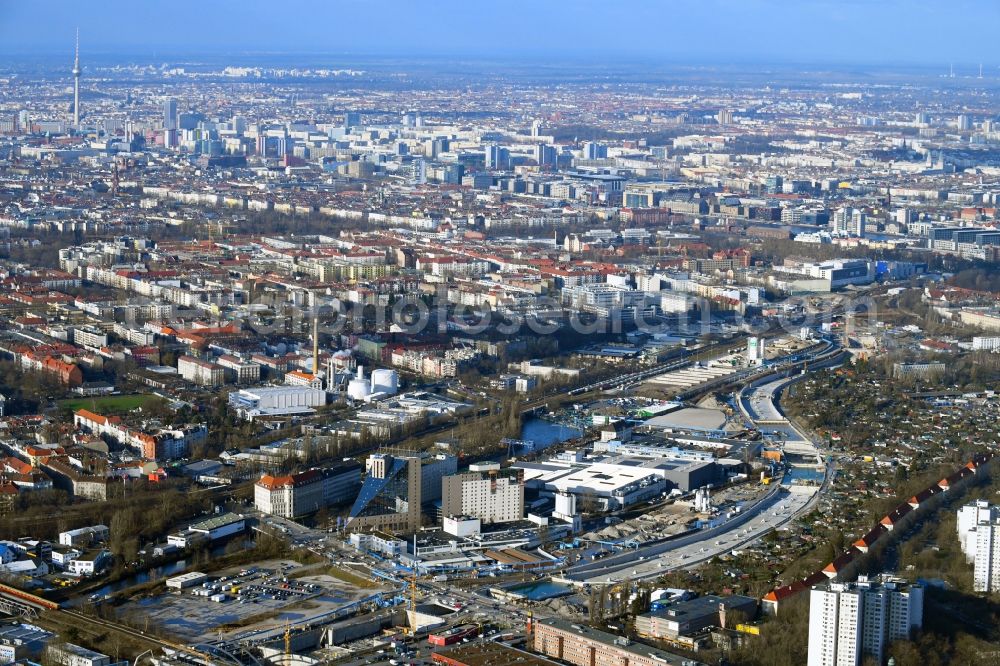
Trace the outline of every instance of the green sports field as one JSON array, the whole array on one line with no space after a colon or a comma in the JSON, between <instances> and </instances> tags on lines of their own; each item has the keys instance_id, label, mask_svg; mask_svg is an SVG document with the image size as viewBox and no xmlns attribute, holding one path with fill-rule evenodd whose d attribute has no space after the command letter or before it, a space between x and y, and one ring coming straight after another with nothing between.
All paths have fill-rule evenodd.
<instances>
[{"instance_id":1,"label":"green sports field","mask_svg":"<svg viewBox=\"0 0 1000 666\"><path fill-rule=\"evenodd\" d=\"M106 414L127 412L136 409L151 400L156 400L157 396L146 394L137 394L133 395L117 395L75 398L59 401L59 407L74 411L85 409L99 413Z\"/></svg>"}]
</instances>

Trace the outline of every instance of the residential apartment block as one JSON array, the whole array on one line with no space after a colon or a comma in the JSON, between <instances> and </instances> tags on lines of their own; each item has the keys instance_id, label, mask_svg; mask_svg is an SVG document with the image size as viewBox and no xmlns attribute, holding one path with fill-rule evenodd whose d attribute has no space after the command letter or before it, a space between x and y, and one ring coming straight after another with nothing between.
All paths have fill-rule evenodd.
<instances>
[{"instance_id":1,"label":"residential apartment block","mask_svg":"<svg viewBox=\"0 0 1000 666\"><path fill-rule=\"evenodd\" d=\"M957 517L957 529L962 549L968 561L973 562L974 590L978 592L993 592L1000 591L1000 506L990 505L986 500L978 500L959 509Z\"/></svg>"},{"instance_id":2,"label":"residential apartment block","mask_svg":"<svg viewBox=\"0 0 1000 666\"><path fill-rule=\"evenodd\" d=\"M202 386L221 386L225 381L225 369L220 365L188 356L183 356L178 359L178 373L186 380Z\"/></svg>"},{"instance_id":3,"label":"residential apartment block","mask_svg":"<svg viewBox=\"0 0 1000 666\"><path fill-rule=\"evenodd\" d=\"M856 583L827 583L812 588L810 600L808 666L858 666L867 655L882 664L887 645L893 641L909 639L912 631L922 626L923 612L923 587L918 584L908 584L903 580L885 576L871 580L866 576L860 576Z\"/></svg>"}]
</instances>

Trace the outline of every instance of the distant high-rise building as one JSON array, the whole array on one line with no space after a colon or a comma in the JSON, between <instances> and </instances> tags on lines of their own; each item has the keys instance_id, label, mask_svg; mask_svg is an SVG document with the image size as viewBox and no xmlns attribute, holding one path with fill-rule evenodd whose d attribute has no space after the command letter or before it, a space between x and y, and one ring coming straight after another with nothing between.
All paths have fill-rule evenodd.
<instances>
[{"instance_id":1,"label":"distant high-rise building","mask_svg":"<svg viewBox=\"0 0 1000 666\"><path fill-rule=\"evenodd\" d=\"M409 182L412 184L425 184L427 181L427 169L425 160L422 158L415 158L410 165L410 173Z\"/></svg>"},{"instance_id":2,"label":"distant high-rise building","mask_svg":"<svg viewBox=\"0 0 1000 666\"><path fill-rule=\"evenodd\" d=\"M587 160L607 159L608 153L607 146L594 142L585 142L582 147L582 159Z\"/></svg>"},{"instance_id":3,"label":"distant high-rise building","mask_svg":"<svg viewBox=\"0 0 1000 666\"><path fill-rule=\"evenodd\" d=\"M983 521L977 524L975 531L974 576L974 590L978 592L995 592L1000 591L1000 518L994 518L989 521Z\"/></svg>"},{"instance_id":4,"label":"distant high-rise building","mask_svg":"<svg viewBox=\"0 0 1000 666\"><path fill-rule=\"evenodd\" d=\"M487 145L484 150L485 164L485 168L493 170L506 170L510 168L510 154L508 149L504 147L496 145Z\"/></svg>"},{"instance_id":5,"label":"distant high-rise building","mask_svg":"<svg viewBox=\"0 0 1000 666\"><path fill-rule=\"evenodd\" d=\"M537 137L541 135L541 130L542 124L540 120L536 119L532 122L531 129L531 137Z\"/></svg>"},{"instance_id":6,"label":"distant high-rise building","mask_svg":"<svg viewBox=\"0 0 1000 666\"><path fill-rule=\"evenodd\" d=\"M957 117L956 122L956 129L963 131L967 131L972 129L972 120L968 115L962 114Z\"/></svg>"},{"instance_id":7,"label":"distant high-rise building","mask_svg":"<svg viewBox=\"0 0 1000 666\"><path fill-rule=\"evenodd\" d=\"M196 112L186 112L178 114L178 128L184 130L190 130L197 129L199 126L205 119L203 114Z\"/></svg>"},{"instance_id":8,"label":"distant high-rise building","mask_svg":"<svg viewBox=\"0 0 1000 666\"><path fill-rule=\"evenodd\" d=\"M439 156L440 154L448 151L450 147L450 141L446 138L439 138L428 142L425 148L425 153L427 157L435 158Z\"/></svg>"},{"instance_id":9,"label":"distant high-rise building","mask_svg":"<svg viewBox=\"0 0 1000 666\"><path fill-rule=\"evenodd\" d=\"M461 185L464 172L464 167L460 164L449 164L444 167L441 178L442 182L449 184Z\"/></svg>"},{"instance_id":10,"label":"distant high-rise building","mask_svg":"<svg viewBox=\"0 0 1000 666\"><path fill-rule=\"evenodd\" d=\"M178 129L178 111L176 99L170 98L163 102L163 128L166 130L174 130Z\"/></svg>"},{"instance_id":11,"label":"distant high-rise building","mask_svg":"<svg viewBox=\"0 0 1000 666\"><path fill-rule=\"evenodd\" d=\"M832 233L836 235L856 237L863 237L865 233L865 227L867 224L867 215L861 210L850 207L844 207L835 211L831 221Z\"/></svg>"},{"instance_id":12,"label":"distant high-rise building","mask_svg":"<svg viewBox=\"0 0 1000 666\"><path fill-rule=\"evenodd\" d=\"M535 146L535 159L539 166L543 167L556 166L558 158L558 154L554 146L540 144Z\"/></svg>"},{"instance_id":13,"label":"distant high-rise building","mask_svg":"<svg viewBox=\"0 0 1000 666\"><path fill-rule=\"evenodd\" d=\"M848 230L849 234L860 238L864 237L867 224L867 214L863 211L859 209L855 209L852 214L850 224Z\"/></svg>"},{"instance_id":14,"label":"distant high-rise building","mask_svg":"<svg viewBox=\"0 0 1000 666\"><path fill-rule=\"evenodd\" d=\"M726 109L720 109L717 115L717 122L721 125L728 125L733 123L734 115L732 110Z\"/></svg>"},{"instance_id":15,"label":"distant high-rise building","mask_svg":"<svg viewBox=\"0 0 1000 666\"><path fill-rule=\"evenodd\" d=\"M922 627L923 587L918 584L909 584L902 580L884 576L871 580L866 576L859 576L857 583L825 583L812 588L810 596L808 666L858 666L866 655L872 657L876 663L883 663L886 646L893 641L910 639L912 630Z\"/></svg>"},{"instance_id":16,"label":"distant high-rise building","mask_svg":"<svg viewBox=\"0 0 1000 666\"><path fill-rule=\"evenodd\" d=\"M916 112L914 118L914 123L920 125L926 125L930 123L930 118L928 114L924 112Z\"/></svg>"},{"instance_id":17,"label":"distant high-rise building","mask_svg":"<svg viewBox=\"0 0 1000 666\"><path fill-rule=\"evenodd\" d=\"M360 127L361 125L361 113L354 111L347 111L345 115L344 121L345 127L349 128Z\"/></svg>"}]
</instances>

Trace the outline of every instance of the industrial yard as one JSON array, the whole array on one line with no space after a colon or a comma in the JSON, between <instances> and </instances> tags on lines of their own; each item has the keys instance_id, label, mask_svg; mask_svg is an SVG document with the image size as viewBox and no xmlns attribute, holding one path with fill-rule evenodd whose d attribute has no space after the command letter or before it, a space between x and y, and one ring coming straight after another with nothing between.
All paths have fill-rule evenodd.
<instances>
[{"instance_id":1,"label":"industrial yard","mask_svg":"<svg viewBox=\"0 0 1000 666\"><path fill-rule=\"evenodd\" d=\"M189 640L207 640L237 633L241 634L284 627L286 623L300 621L307 617L334 613L339 609L378 593L378 589L362 588L326 573L328 566L304 566L292 561L267 561L253 567L221 571L181 590L170 589L154 595L128 601L117 609L120 615L130 617L141 626L154 627Z\"/></svg>"}]
</instances>

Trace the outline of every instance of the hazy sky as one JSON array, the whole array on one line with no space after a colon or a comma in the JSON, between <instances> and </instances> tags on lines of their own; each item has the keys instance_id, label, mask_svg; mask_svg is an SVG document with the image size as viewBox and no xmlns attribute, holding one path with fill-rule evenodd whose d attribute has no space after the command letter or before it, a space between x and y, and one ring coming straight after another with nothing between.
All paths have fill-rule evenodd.
<instances>
[{"instance_id":1,"label":"hazy sky","mask_svg":"<svg viewBox=\"0 0 1000 666\"><path fill-rule=\"evenodd\" d=\"M440 55L538 57L562 54L601 61L627 57L649 57L681 62L731 63L752 62L911 64L983 63L988 68L1000 67L1000 53L993 47L1000 18L1000 0L311 0L75 0L0 0L0 53L71 53L74 28L79 25L84 52L158 56L226 52L310 52L400 55Z\"/></svg>"}]
</instances>

